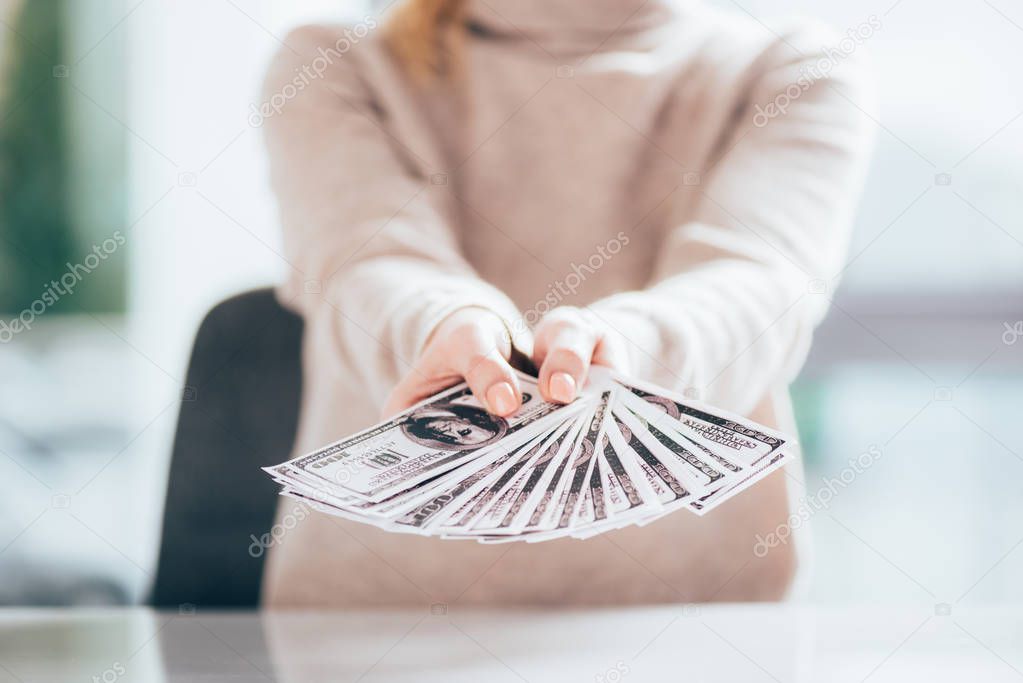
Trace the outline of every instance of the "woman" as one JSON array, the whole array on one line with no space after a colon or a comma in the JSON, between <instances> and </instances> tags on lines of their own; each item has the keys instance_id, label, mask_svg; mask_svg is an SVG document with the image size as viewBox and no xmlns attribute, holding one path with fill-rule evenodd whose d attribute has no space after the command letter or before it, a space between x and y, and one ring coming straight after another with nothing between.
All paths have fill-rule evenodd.
<instances>
[{"instance_id":1,"label":"woman","mask_svg":"<svg viewBox=\"0 0 1023 683\"><path fill-rule=\"evenodd\" d=\"M269 73L266 96L287 102L264 121L292 272L279 297L305 317L305 388L297 452L304 452L358 430L463 378L490 412L506 416L519 406L519 386L508 362L514 348L534 357L545 399L572 400L591 363L607 365L793 432L785 387L798 370L828 299L819 286L840 271L869 143L865 88L855 67L844 63L827 78L812 79L829 58L837 66L834 36L804 24L775 34L746 15L726 14L697 3L639 0L406 0L377 30L374 18L349 29L306 26L288 36ZM309 516L270 553L264 597L270 604L319 606L430 603L600 603L772 599L784 596L797 564L791 544L754 554L756 539L785 523L794 474L777 473L704 518L677 513L652 524L578 541L490 546L394 534L323 515Z\"/></svg>"}]
</instances>

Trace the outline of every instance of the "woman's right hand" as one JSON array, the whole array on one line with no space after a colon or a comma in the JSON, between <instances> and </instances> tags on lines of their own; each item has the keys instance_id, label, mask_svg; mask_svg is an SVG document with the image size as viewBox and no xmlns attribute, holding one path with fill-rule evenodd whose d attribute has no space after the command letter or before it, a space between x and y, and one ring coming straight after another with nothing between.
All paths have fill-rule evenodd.
<instances>
[{"instance_id":1,"label":"woman's right hand","mask_svg":"<svg viewBox=\"0 0 1023 683\"><path fill-rule=\"evenodd\" d=\"M457 310L442 320L433 331L412 368L389 395L383 411L385 418L406 409L441 390L463 381L467 382L475 397L489 412L504 417L516 412L521 405L521 389L516 375L508 361L513 348L505 323L496 313L481 307L466 307Z\"/></svg>"}]
</instances>

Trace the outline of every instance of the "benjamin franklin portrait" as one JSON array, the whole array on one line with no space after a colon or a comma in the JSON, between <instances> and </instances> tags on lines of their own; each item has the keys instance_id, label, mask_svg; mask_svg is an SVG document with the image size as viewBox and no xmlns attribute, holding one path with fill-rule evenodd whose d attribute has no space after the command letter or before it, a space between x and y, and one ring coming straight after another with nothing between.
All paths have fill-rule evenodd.
<instances>
[{"instance_id":1,"label":"benjamin franklin portrait","mask_svg":"<svg viewBox=\"0 0 1023 683\"><path fill-rule=\"evenodd\" d=\"M402 432L412 441L423 446L445 450L464 450L480 448L492 444L504 436L508 429L508 422L500 417L492 415L480 408L463 404L448 403L444 404L424 406L410 414L401 425Z\"/></svg>"}]
</instances>

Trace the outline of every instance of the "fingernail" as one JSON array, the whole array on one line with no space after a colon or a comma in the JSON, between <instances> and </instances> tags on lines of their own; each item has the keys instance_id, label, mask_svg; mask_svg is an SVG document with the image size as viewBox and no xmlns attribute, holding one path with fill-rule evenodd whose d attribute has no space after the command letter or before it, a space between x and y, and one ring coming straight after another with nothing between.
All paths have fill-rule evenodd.
<instances>
[{"instance_id":1,"label":"fingernail","mask_svg":"<svg viewBox=\"0 0 1023 683\"><path fill-rule=\"evenodd\" d=\"M551 397L559 402L568 403L575 399L576 393L576 382L572 376L563 372L557 372L551 375L549 384Z\"/></svg>"},{"instance_id":2,"label":"fingernail","mask_svg":"<svg viewBox=\"0 0 1023 683\"><path fill-rule=\"evenodd\" d=\"M493 413L500 415L507 415L514 411L516 402L515 392L512 386L506 382L500 382L490 387L487 392L486 397L488 405Z\"/></svg>"}]
</instances>

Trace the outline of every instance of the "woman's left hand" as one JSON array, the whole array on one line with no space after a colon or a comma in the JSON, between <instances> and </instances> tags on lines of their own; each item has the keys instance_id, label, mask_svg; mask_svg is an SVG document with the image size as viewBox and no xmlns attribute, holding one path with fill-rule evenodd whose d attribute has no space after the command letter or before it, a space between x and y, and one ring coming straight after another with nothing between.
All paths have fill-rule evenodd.
<instances>
[{"instance_id":1,"label":"woman's left hand","mask_svg":"<svg viewBox=\"0 0 1023 683\"><path fill-rule=\"evenodd\" d=\"M595 364L608 367L627 374L629 367L627 351L621 338L588 309L565 306L551 310L538 324L534 332L534 344L533 361L539 369L539 388L544 400L559 403L571 402L585 382L590 365Z\"/></svg>"}]
</instances>

